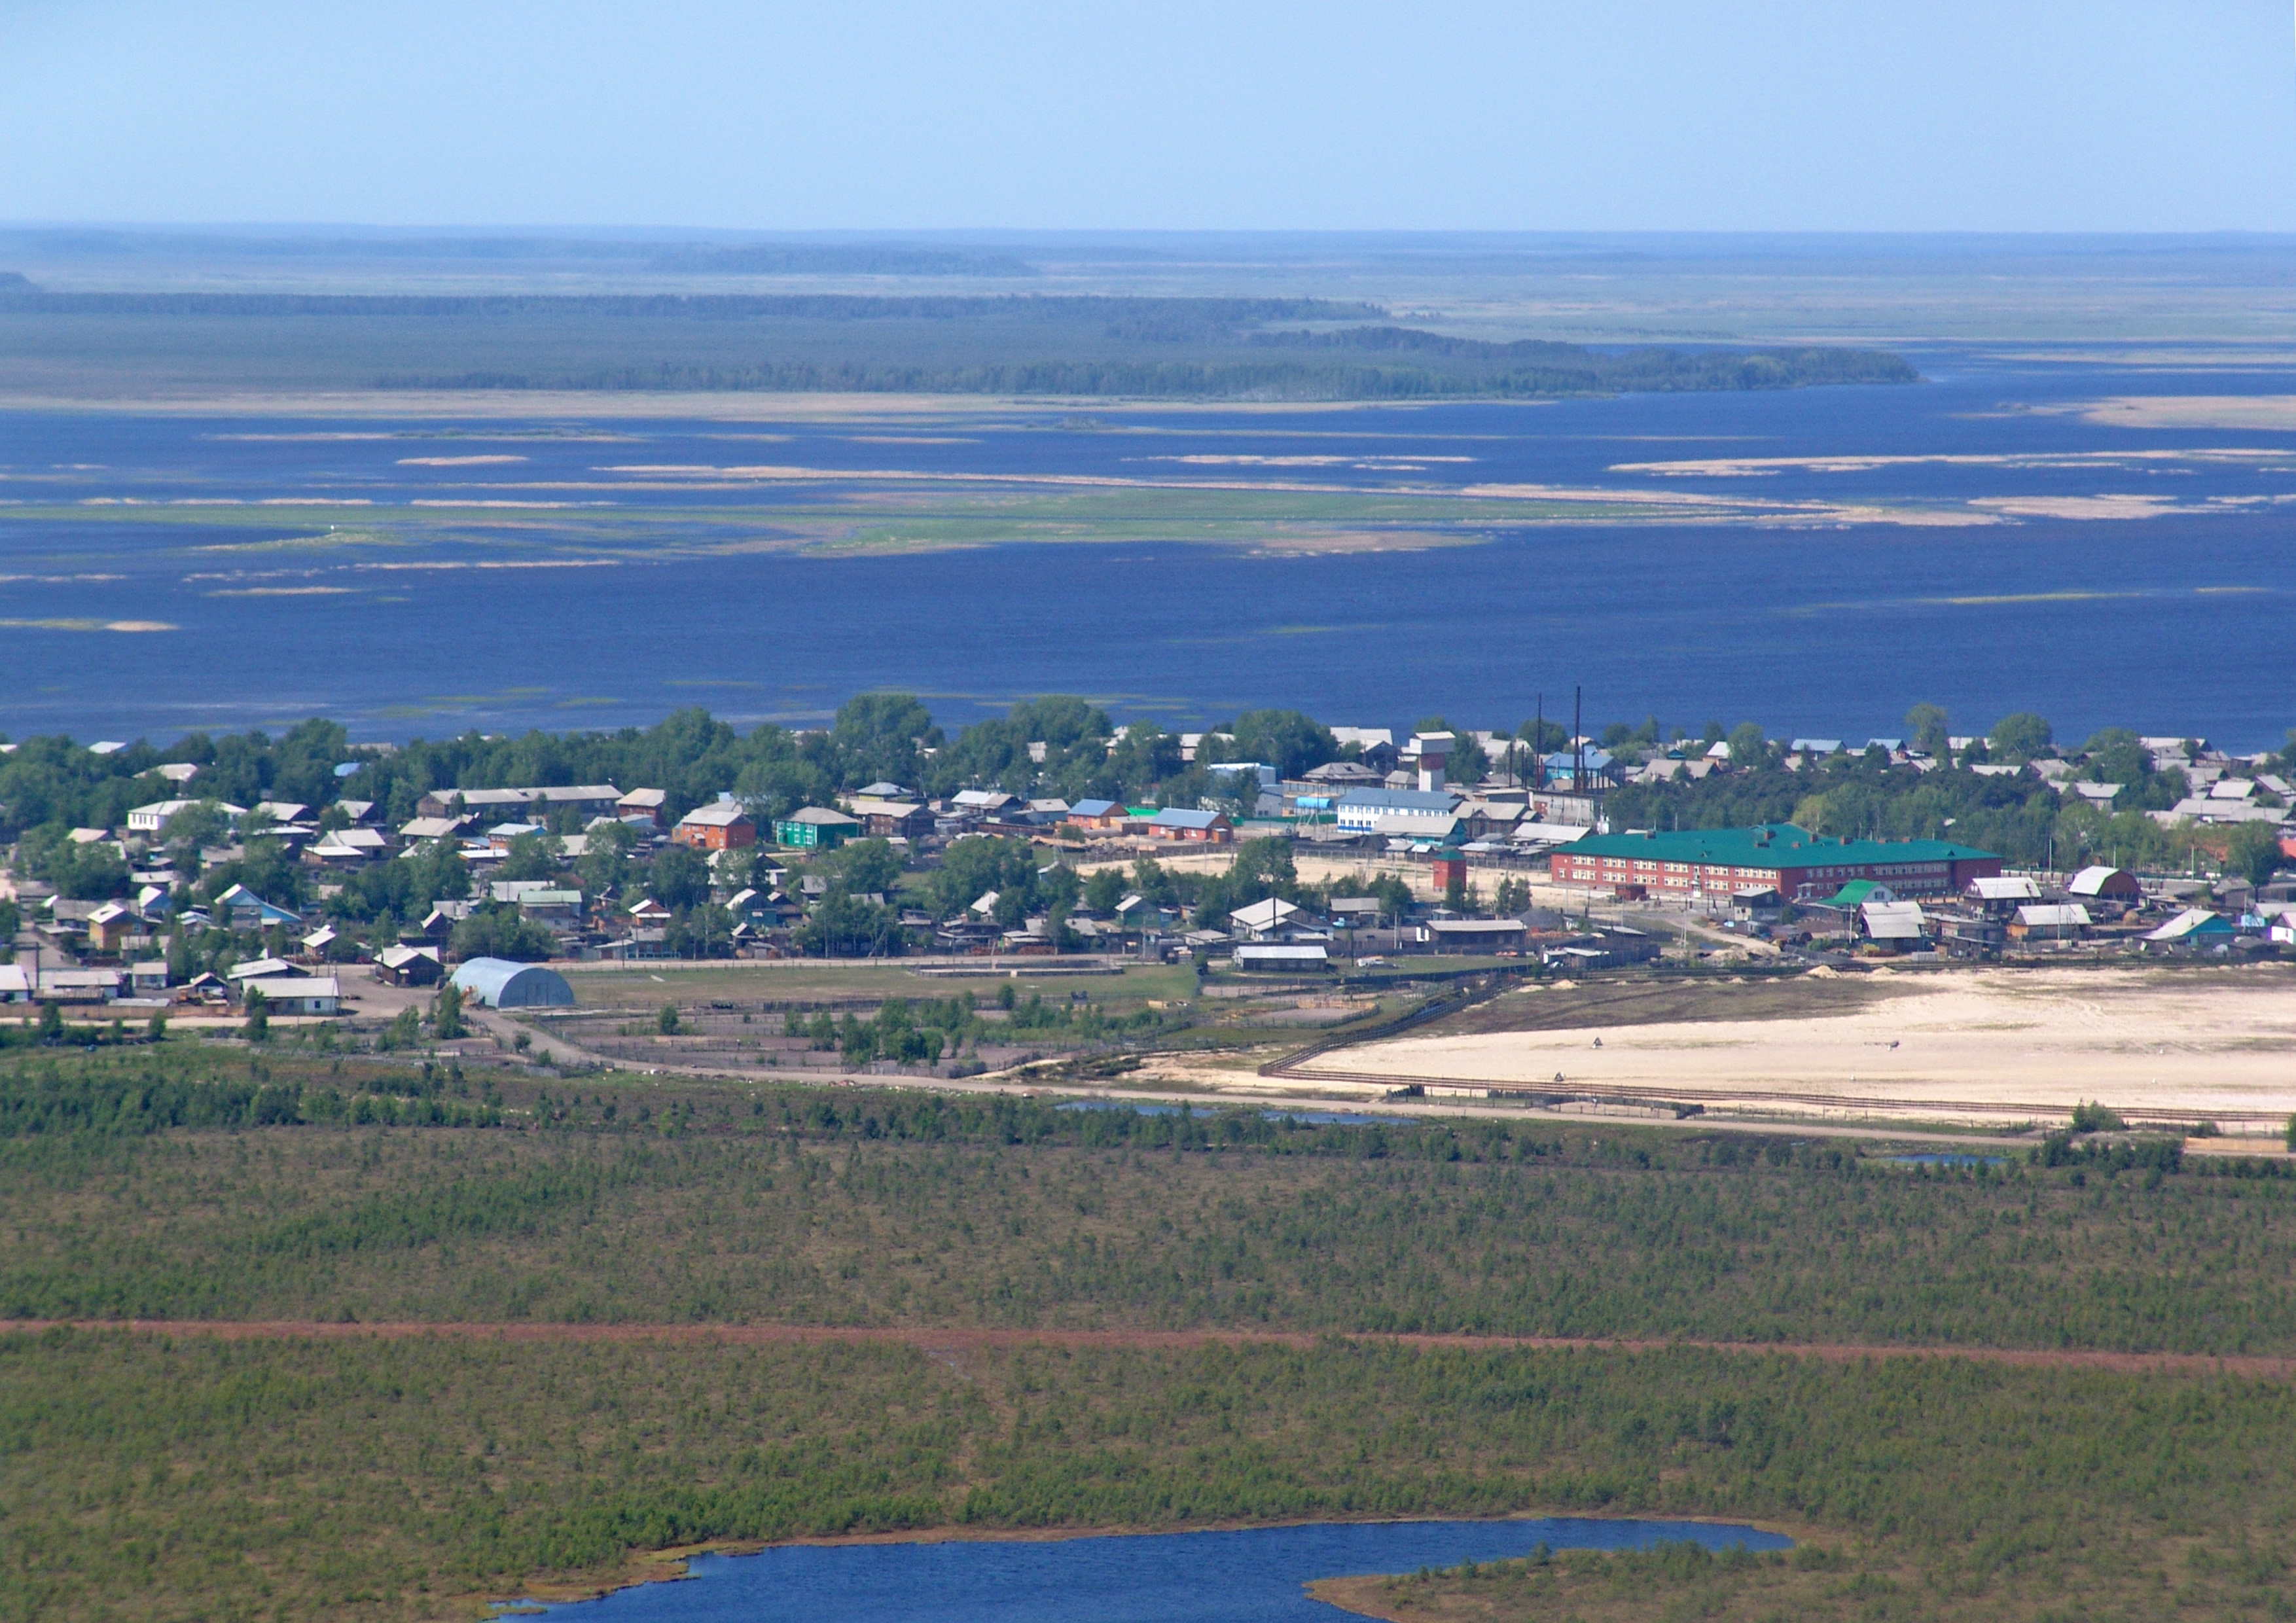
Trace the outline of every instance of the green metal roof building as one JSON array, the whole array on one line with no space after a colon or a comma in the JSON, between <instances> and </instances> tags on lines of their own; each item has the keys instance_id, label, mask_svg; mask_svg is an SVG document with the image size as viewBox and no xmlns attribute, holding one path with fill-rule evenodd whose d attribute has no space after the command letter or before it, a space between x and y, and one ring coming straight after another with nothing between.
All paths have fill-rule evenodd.
<instances>
[{"instance_id":1,"label":"green metal roof building","mask_svg":"<svg viewBox=\"0 0 2296 1623\"><path fill-rule=\"evenodd\" d=\"M1773 889L1787 902L1829 898L1852 881L1876 881L1901 898L1936 898L1960 894L1975 878L1998 875L2003 861L1995 854L1943 840L1894 841L1835 839L1812 833L1791 824L1771 824L1745 828L1591 835L1554 851L1550 870L1556 881L1604 888L1639 887L1652 894L1723 898L1746 891Z\"/></svg>"}]
</instances>

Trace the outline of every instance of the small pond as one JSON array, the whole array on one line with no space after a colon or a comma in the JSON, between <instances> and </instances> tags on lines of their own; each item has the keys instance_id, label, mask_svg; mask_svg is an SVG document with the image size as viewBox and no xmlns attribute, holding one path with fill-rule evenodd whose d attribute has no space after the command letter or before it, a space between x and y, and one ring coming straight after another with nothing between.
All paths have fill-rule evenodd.
<instances>
[{"instance_id":1,"label":"small pond","mask_svg":"<svg viewBox=\"0 0 2296 1623\"><path fill-rule=\"evenodd\" d=\"M696 1557L689 1581L646 1585L597 1600L547 1608L566 1623L1330 1623L1349 1615L1309 1598L1303 1586L1313 1579L1522 1557L1543 1543L1553 1549L1625 1549L1688 1539L1712 1548L1787 1549L1792 1539L1750 1527L1665 1521L1541 1519L1324 1524L1243 1530L1069 1538L775 1547L751 1555Z\"/></svg>"}]
</instances>

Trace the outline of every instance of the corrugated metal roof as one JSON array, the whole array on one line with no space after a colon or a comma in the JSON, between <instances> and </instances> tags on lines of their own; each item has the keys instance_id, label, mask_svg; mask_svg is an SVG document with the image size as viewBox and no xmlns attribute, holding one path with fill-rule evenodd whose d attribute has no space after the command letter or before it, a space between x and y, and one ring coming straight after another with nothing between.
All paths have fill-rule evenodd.
<instances>
[{"instance_id":1,"label":"corrugated metal roof","mask_svg":"<svg viewBox=\"0 0 2296 1623\"><path fill-rule=\"evenodd\" d=\"M544 967L483 956L467 961L456 968L451 979L454 985L491 1007L545 1005L556 1006L571 1005L575 1001L570 984L555 971Z\"/></svg>"},{"instance_id":2,"label":"corrugated metal roof","mask_svg":"<svg viewBox=\"0 0 2296 1623\"><path fill-rule=\"evenodd\" d=\"M738 801L714 801L692 809L679 820L679 827L699 827L702 826L728 827L736 822L750 820L746 807Z\"/></svg>"}]
</instances>

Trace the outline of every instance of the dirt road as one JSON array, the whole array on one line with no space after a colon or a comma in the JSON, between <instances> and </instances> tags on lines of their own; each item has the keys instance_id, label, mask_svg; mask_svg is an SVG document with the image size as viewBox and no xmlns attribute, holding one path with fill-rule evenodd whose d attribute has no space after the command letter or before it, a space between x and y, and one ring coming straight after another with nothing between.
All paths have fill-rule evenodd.
<instances>
[{"instance_id":1,"label":"dirt road","mask_svg":"<svg viewBox=\"0 0 2296 1623\"><path fill-rule=\"evenodd\" d=\"M384 1322L171 1320L18 1320L0 1322L0 1331L38 1332L54 1329L240 1340L447 1338L516 1342L726 1344L735 1345L895 1345L941 1351L1034 1347L1159 1350L1272 1346L1307 1348L1332 1340L1422 1350L1581 1350L1640 1353L1686 1348L1751 1357L1783 1355L1838 1363L1884 1358L1944 1357L2007 1366L2095 1369L2120 1373L2218 1373L2261 1380L2296 1377L2296 1357L2068 1349L1867 1344L1743 1343L1694 1340L1341 1332L952 1329L691 1324L575 1324L537 1322Z\"/></svg>"}]
</instances>

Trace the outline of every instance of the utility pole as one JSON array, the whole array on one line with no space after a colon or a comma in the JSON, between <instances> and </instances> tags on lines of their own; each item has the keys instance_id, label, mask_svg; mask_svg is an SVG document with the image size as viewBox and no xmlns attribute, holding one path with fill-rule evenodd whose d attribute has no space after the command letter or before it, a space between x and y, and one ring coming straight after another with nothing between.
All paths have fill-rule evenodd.
<instances>
[{"instance_id":1,"label":"utility pole","mask_svg":"<svg viewBox=\"0 0 2296 1623\"><path fill-rule=\"evenodd\" d=\"M1582 714L1583 687L1574 686L1572 740L1574 748L1572 792L1580 795L1585 794L1585 756Z\"/></svg>"}]
</instances>

